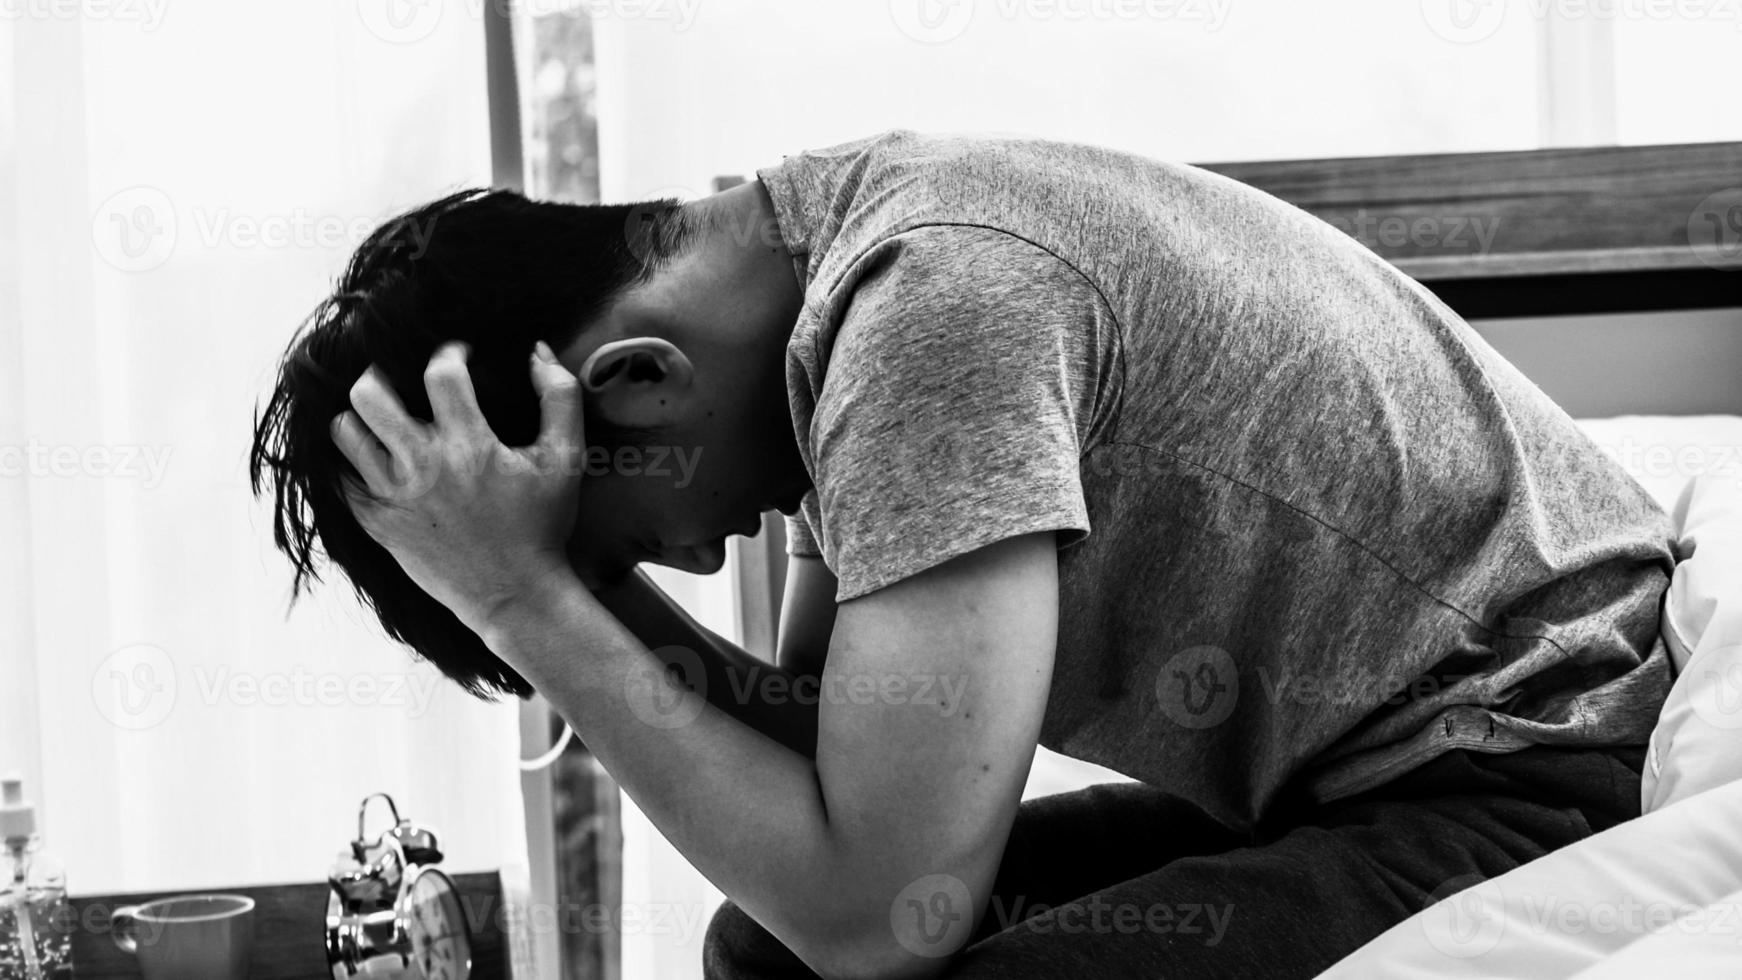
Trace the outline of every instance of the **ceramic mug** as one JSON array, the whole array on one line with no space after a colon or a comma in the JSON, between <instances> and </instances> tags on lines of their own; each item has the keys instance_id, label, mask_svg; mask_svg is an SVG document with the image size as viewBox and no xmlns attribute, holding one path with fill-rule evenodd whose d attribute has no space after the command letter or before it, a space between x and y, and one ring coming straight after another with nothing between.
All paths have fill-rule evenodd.
<instances>
[{"instance_id":1,"label":"ceramic mug","mask_svg":"<svg viewBox=\"0 0 1742 980\"><path fill-rule=\"evenodd\" d=\"M254 935L254 900L243 896L210 894L173 897L116 909L111 916L111 936L118 948L137 957L145 980L247 980Z\"/></svg>"}]
</instances>

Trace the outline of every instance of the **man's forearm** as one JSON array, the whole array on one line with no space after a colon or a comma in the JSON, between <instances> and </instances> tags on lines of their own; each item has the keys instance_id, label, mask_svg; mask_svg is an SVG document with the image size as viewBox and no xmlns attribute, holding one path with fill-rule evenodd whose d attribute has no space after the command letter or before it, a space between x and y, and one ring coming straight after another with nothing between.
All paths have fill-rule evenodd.
<instances>
[{"instance_id":1,"label":"man's forearm","mask_svg":"<svg viewBox=\"0 0 1742 980\"><path fill-rule=\"evenodd\" d=\"M859 893L887 860L849 845L832 826L813 760L777 742L691 692L663 690L665 670L660 661L581 584L552 576L494 617L484 635L486 642L552 702L622 787L681 853L711 880L789 943L808 937L849 935L877 917L864 914L872 899Z\"/></svg>"},{"instance_id":2,"label":"man's forearm","mask_svg":"<svg viewBox=\"0 0 1742 980\"><path fill-rule=\"evenodd\" d=\"M704 672L701 679L686 677L712 704L779 743L810 758L815 756L817 712L816 700L805 696L805 687L795 675L774 664L762 660L696 622L680 605L670 598L643 571L636 569L615 583L598 588L594 593L600 604L651 651L669 664L689 672L694 665L682 663L673 648L694 653ZM807 678L805 683L816 684L816 678Z\"/></svg>"}]
</instances>

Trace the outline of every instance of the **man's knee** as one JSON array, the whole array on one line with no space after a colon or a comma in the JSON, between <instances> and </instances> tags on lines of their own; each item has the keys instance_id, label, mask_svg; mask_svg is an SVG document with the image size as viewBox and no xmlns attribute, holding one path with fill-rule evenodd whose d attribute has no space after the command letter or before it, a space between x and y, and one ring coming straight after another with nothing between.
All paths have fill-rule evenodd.
<instances>
[{"instance_id":1,"label":"man's knee","mask_svg":"<svg viewBox=\"0 0 1742 980\"><path fill-rule=\"evenodd\" d=\"M712 917L705 936L703 950L704 977L708 980L737 980L751 978L811 977L813 973L776 938L730 900L723 903Z\"/></svg>"}]
</instances>

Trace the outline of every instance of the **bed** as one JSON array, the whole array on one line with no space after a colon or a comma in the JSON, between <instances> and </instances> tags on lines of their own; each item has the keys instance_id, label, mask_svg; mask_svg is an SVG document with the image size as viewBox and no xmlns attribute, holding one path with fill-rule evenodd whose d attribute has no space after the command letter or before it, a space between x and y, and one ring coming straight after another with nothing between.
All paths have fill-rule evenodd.
<instances>
[{"instance_id":1,"label":"bed","mask_svg":"<svg viewBox=\"0 0 1742 980\"><path fill-rule=\"evenodd\" d=\"M1472 977L1603 978L1659 973L1684 978L1734 976L1742 966L1742 604L1742 312L1742 143L1215 165L1210 167L1300 205L1353 235L1440 295L1579 419L1586 432L1635 476L1675 519L1682 557L1666 599L1663 631L1680 674L1653 734L1642 789L1644 816L1497 878L1447 889L1439 901L1383 934L1322 975L1327 980Z\"/></svg>"}]
</instances>

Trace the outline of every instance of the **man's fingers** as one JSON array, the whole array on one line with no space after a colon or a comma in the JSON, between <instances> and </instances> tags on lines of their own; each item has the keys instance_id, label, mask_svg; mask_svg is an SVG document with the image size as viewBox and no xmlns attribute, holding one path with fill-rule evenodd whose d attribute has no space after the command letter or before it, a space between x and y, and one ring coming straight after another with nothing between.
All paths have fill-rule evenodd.
<instances>
[{"instance_id":1,"label":"man's fingers","mask_svg":"<svg viewBox=\"0 0 1742 980\"><path fill-rule=\"evenodd\" d=\"M426 441L426 426L407 412L398 396L379 369L371 365L351 389L350 400L356 413L392 456L408 464L419 458L421 449Z\"/></svg>"},{"instance_id":2,"label":"man's fingers","mask_svg":"<svg viewBox=\"0 0 1742 980\"><path fill-rule=\"evenodd\" d=\"M356 412L348 411L335 417L331 424L331 436L343 455L351 462L370 491L383 496L393 488L391 461L388 453Z\"/></svg>"},{"instance_id":3,"label":"man's fingers","mask_svg":"<svg viewBox=\"0 0 1742 980\"><path fill-rule=\"evenodd\" d=\"M571 453L577 451L584 443L584 410L581 388L575 376L562 366L546 343L539 341L531 362L532 380L541 404L541 427L538 445L544 449Z\"/></svg>"},{"instance_id":4,"label":"man's fingers","mask_svg":"<svg viewBox=\"0 0 1742 980\"><path fill-rule=\"evenodd\" d=\"M451 341L439 348L426 367L423 377L435 423L443 433L479 439L494 437L479 407L467 364L469 350L465 344Z\"/></svg>"}]
</instances>

